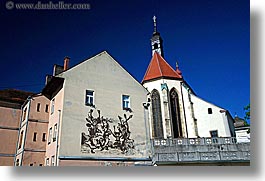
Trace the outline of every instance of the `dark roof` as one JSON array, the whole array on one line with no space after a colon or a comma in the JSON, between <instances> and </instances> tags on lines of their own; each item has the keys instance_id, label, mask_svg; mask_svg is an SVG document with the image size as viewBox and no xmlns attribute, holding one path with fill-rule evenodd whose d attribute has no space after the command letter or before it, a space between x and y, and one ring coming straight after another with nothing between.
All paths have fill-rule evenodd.
<instances>
[{"instance_id":1,"label":"dark roof","mask_svg":"<svg viewBox=\"0 0 265 181\"><path fill-rule=\"evenodd\" d=\"M56 77L53 76L49 82L47 84L42 91L42 94L50 100L60 91L63 86L64 80L64 78Z\"/></svg>"},{"instance_id":2,"label":"dark roof","mask_svg":"<svg viewBox=\"0 0 265 181\"><path fill-rule=\"evenodd\" d=\"M7 107L20 108L20 107L25 101L28 97L34 95L34 93L20 90L12 89L3 89L5 90L0 90L0 106Z\"/></svg>"}]
</instances>

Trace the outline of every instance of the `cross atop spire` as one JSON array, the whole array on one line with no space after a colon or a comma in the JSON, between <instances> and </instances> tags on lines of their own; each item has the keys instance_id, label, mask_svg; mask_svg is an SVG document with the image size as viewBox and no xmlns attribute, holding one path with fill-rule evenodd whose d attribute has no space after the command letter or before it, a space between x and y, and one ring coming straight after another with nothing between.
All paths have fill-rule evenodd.
<instances>
[{"instance_id":1,"label":"cross atop spire","mask_svg":"<svg viewBox=\"0 0 265 181\"><path fill-rule=\"evenodd\" d=\"M155 15L153 16L154 28L154 33L158 32L157 31L156 19L157 19Z\"/></svg>"}]
</instances>

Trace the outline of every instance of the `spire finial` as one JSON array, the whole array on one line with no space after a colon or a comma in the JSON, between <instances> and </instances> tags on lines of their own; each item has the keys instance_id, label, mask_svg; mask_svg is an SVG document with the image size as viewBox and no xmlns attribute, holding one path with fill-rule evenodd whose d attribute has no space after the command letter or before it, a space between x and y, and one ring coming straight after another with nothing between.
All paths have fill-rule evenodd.
<instances>
[{"instance_id":1,"label":"spire finial","mask_svg":"<svg viewBox=\"0 0 265 181\"><path fill-rule=\"evenodd\" d=\"M155 15L153 16L154 28L154 33L158 32L157 31L156 19L157 19Z\"/></svg>"},{"instance_id":2,"label":"spire finial","mask_svg":"<svg viewBox=\"0 0 265 181\"><path fill-rule=\"evenodd\" d=\"M179 68L178 61L176 61L176 69L178 69Z\"/></svg>"},{"instance_id":3,"label":"spire finial","mask_svg":"<svg viewBox=\"0 0 265 181\"><path fill-rule=\"evenodd\" d=\"M176 71L180 76L182 79L182 73L179 68L178 61L176 61Z\"/></svg>"}]
</instances>

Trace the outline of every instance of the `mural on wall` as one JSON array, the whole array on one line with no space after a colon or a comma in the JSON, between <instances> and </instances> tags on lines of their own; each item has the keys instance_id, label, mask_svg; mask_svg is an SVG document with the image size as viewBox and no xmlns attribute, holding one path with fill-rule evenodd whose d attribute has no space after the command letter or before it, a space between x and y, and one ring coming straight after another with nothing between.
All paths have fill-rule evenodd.
<instances>
[{"instance_id":1,"label":"mural on wall","mask_svg":"<svg viewBox=\"0 0 265 181\"><path fill-rule=\"evenodd\" d=\"M131 114L128 118L124 113L124 117L118 116L119 122L113 120L114 119L105 118L100 114L100 110L97 110L98 114L98 117L93 117L93 110L91 109L88 114L88 116L86 119L86 126L88 131L86 135L86 133L82 132L81 137L81 142L82 152L96 153L96 151L101 151L113 149L117 150L123 154L127 153L129 150L134 149L134 140L130 138L130 130L128 122L133 116ZM113 123L117 122L117 124Z\"/></svg>"}]
</instances>

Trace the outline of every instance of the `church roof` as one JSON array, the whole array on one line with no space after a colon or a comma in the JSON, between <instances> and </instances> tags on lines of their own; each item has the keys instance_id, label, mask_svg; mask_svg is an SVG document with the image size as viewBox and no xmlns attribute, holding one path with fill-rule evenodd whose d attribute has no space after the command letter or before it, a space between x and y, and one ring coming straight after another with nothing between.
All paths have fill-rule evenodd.
<instances>
[{"instance_id":1,"label":"church roof","mask_svg":"<svg viewBox=\"0 0 265 181\"><path fill-rule=\"evenodd\" d=\"M146 72L142 82L143 83L150 80L160 78L182 79L181 71L178 69L175 71L166 61L159 53L155 52L153 56Z\"/></svg>"}]
</instances>

